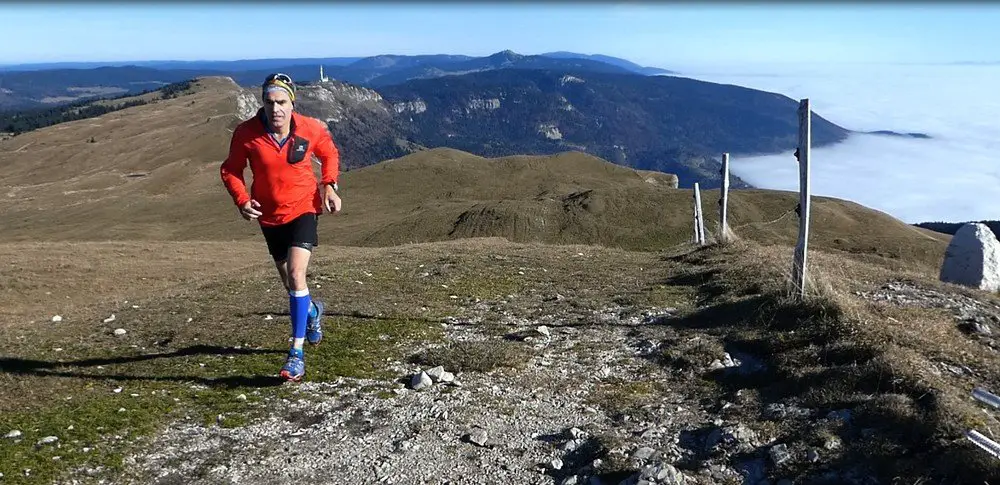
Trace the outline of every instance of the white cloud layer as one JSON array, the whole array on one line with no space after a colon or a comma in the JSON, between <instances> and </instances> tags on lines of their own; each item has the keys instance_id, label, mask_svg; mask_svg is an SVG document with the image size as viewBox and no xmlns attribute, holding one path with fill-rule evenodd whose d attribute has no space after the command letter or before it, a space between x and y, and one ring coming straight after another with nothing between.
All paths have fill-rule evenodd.
<instances>
[{"instance_id":1,"label":"white cloud layer","mask_svg":"<svg viewBox=\"0 0 1000 485\"><path fill-rule=\"evenodd\" d=\"M847 199L887 213L907 223L942 220L951 222L1000 218L1000 88L1000 65L832 65L756 67L752 69L683 69L683 76L707 81L738 85L784 94L796 100L809 97L813 112L852 131L886 130L925 133L934 138L928 140L857 134L839 145L811 150L811 181L813 194ZM781 155L731 159L732 172L757 187L798 191L798 166L791 152Z\"/></svg>"}]
</instances>

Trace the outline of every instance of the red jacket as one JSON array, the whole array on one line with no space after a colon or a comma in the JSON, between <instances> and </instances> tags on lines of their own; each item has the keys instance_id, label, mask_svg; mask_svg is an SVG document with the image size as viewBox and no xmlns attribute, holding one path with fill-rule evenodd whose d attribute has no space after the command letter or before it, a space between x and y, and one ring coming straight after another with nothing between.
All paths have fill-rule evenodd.
<instances>
[{"instance_id":1,"label":"red jacket","mask_svg":"<svg viewBox=\"0 0 1000 485\"><path fill-rule=\"evenodd\" d=\"M271 136L266 125L265 116L261 108L256 116L241 123L233 132L228 156L221 166L220 172L223 183L238 207L252 199L260 203L258 210L263 213L258 219L261 226L272 226L284 224L306 213L321 214L323 206L321 184L336 183L339 171L339 153L326 126L320 120L292 112L291 129L288 138L281 148ZM253 182L248 195L243 175L248 162L253 175ZM317 181L313 169L312 154L321 160L321 180Z\"/></svg>"}]
</instances>

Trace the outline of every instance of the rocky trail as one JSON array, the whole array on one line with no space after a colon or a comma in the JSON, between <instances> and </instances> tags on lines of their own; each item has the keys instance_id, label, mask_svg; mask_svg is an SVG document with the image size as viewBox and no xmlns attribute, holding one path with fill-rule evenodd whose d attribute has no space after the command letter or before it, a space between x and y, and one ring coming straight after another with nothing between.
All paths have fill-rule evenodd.
<instances>
[{"instance_id":1,"label":"rocky trail","mask_svg":"<svg viewBox=\"0 0 1000 485\"><path fill-rule=\"evenodd\" d=\"M894 418L883 406L905 406L912 399L898 378L881 376L880 360L863 347L854 348L809 315L824 313L823 307L770 306L762 275L730 263L735 254L722 249L682 255L487 243L475 247L454 243L390 250L366 250L321 258L312 285L336 289L324 343L306 351L307 373L304 383L268 385L236 375L273 371L281 350L267 350L286 329L268 296L213 327L161 325L141 315L170 315L171 321L211 320L205 309L228 315L242 304L179 298L149 301L118 310L116 320L108 321L109 308L94 316L112 349L147 341L134 352L148 353L159 347L187 360L113 369L114 363L96 367L111 381L109 409L126 412L127 393L156 410L162 400L206 407L174 407L154 432L127 437L127 432L85 441L39 427L0 439L0 443L35 443L32 450L54 460L80 451L124 449L119 466L82 460L54 483L203 484L552 484L557 485L750 484L888 484L894 469L879 468L886 456L907 456L941 438L893 435ZM854 302L910 310L942 309L964 339L992 347L1000 309L993 303L912 280L875 280L851 294ZM256 276L205 285L220 295L269 294L275 287L270 274L262 269ZM955 381L973 371L944 358L935 375ZM427 315L409 324L426 327L419 338L396 327L398 314ZM0 483L32 483L24 465L5 469ZM248 316L264 322L259 335L242 333L225 342L226 328L245 329ZM212 338L216 357L183 351ZM349 369L338 367L343 346L355 354ZM958 437L936 445L966 453ZM174 379L180 368L198 371L174 384L160 384ZM913 478L928 471L901 467ZM72 427L93 426L71 416ZM370 369L352 377L357 366Z\"/></svg>"}]
</instances>

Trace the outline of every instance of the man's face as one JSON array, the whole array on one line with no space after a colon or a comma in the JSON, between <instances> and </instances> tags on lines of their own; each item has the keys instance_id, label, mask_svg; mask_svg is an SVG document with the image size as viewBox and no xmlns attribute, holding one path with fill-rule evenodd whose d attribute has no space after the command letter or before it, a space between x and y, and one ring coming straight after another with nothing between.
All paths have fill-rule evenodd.
<instances>
[{"instance_id":1,"label":"man's face","mask_svg":"<svg viewBox=\"0 0 1000 485\"><path fill-rule=\"evenodd\" d=\"M289 122L293 108L290 97L287 92L281 89L273 89L265 93L264 100L264 109L273 129L280 130L284 128Z\"/></svg>"}]
</instances>

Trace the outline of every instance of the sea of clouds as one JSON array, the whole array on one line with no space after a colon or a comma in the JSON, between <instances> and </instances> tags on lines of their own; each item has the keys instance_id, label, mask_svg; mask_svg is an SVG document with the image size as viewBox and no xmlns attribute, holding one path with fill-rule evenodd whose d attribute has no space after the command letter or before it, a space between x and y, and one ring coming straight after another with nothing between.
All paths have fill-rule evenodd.
<instances>
[{"instance_id":1,"label":"sea of clouds","mask_svg":"<svg viewBox=\"0 0 1000 485\"><path fill-rule=\"evenodd\" d=\"M780 93L797 100L809 97L813 113L852 131L886 130L925 133L933 139L914 139L855 133L841 144L811 150L811 185L813 194L850 200L889 214L907 223L930 221L962 222L971 220L1000 219L1000 65L898 65L833 64L827 65L797 65L683 69L680 76ZM797 191L799 183L798 164L791 152L777 156L731 157L731 171L756 187Z\"/></svg>"}]
</instances>

